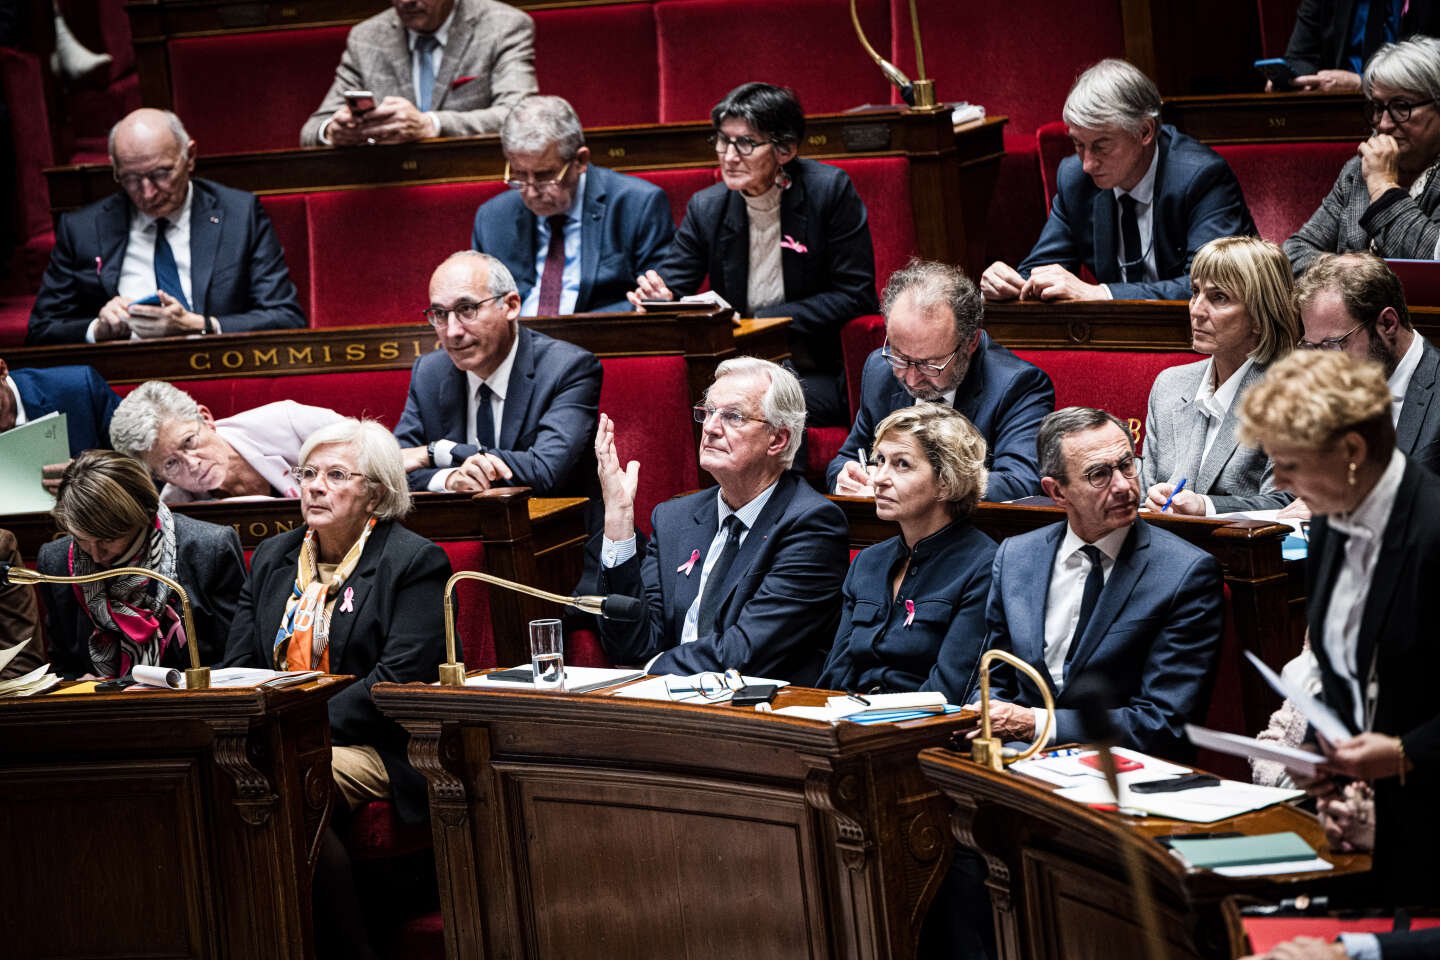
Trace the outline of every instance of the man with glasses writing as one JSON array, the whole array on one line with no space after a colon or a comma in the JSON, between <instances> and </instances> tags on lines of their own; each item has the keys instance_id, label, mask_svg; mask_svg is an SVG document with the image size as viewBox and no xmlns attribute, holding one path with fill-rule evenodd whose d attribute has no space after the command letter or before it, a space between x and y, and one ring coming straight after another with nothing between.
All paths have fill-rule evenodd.
<instances>
[{"instance_id":1,"label":"man with glasses writing","mask_svg":"<svg viewBox=\"0 0 1440 960\"><path fill-rule=\"evenodd\" d=\"M481 205L475 216L471 247L501 259L515 278L522 303L521 316L551 316L596 311L629 310L626 297L635 276L657 266L668 249L674 230L668 199L659 186L591 164L580 121L568 102L555 96L531 96L520 103L507 117L500 133L509 190Z\"/></svg>"},{"instance_id":2,"label":"man with glasses writing","mask_svg":"<svg viewBox=\"0 0 1440 960\"><path fill-rule=\"evenodd\" d=\"M893 411L916 402L932 402L948 404L967 417L986 440L989 477L986 499L1001 502L1040 494L1040 482L1035 460L1035 436L1041 420L1054 409L1054 391L1048 375L992 341L981 328L983 301L974 284L960 270L936 262L914 261L890 277L880 306L885 317L886 343L867 358L862 377L860 409L849 436L827 471L827 484L837 495L874 496L863 455L872 448L875 426Z\"/></svg>"},{"instance_id":3,"label":"man with glasses writing","mask_svg":"<svg viewBox=\"0 0 1440 960\"><path fill-rule=\"evenodd\" d=\"M570 494L593 496L594 482L588 442L595 430L602 373L600 362L586 350L518 325L521 301L513 276L497 258L474 250L452 254L435 270L430 282L430 305L422 313L435 328L443 351L433 351L415 362L405 407L394 432L403 449L411 490L468 492L508 485L529 485L537 495Z\"/></svg>"},{"instance_id":4,"label":"man with glasses writing","mask_svg":"<svg viewBox=\"0 0 1440 960\"><path fill-rule=\"evenodd\" d=\"M790 471L806 421L804 395L797 376L781 366L752 357L736 357L723 362L694 417L702 426L698 463L720 486L659 504L652 513L652 535L643 549L637 544L634 501L641 464L621 461L615 446L615 425L602 413L594 442L605 515L600 555L599 592L622 594L644 600L645 611L637 623L600 619L601 644L616 663L644 664L650 673L687 675L736 669L746 676L814 683L833 639L840 608L840 591L849 561L848 527L842 511Z\"/></svg>"},{"instance_id":5,"label":"man with glasses writing","mask_svg":"<svg viewBox=\"0 0 1440 960\"><path fill-rule=\"evenodd\" d=\"M195 146L175 113L145 108L129 114L112 128L109 145L113 174L122 192L60 218L53 252L29 321L27 344L67 343L302 327L306 324L281 248L268 217L254 195L193 177Z\"/></svg>"},{"instance_id":6,"label":"man with glasses writing","mask_svg":"<svg viewBox=\"0 0 1440 960\"><path fill-rule=\"evenodd\" d=\"M1440 236L1440 101L1440 39L1416 37L1381 48L1370 60L1363 75L1364 111L1373 135L1358 146L1357 155L1345 164L1334 186L1309 221L1285 242L1284 249L1298 276L1321 254L1368 251L1386 259L1435 259Z\"/></svg>"}]
</instances>

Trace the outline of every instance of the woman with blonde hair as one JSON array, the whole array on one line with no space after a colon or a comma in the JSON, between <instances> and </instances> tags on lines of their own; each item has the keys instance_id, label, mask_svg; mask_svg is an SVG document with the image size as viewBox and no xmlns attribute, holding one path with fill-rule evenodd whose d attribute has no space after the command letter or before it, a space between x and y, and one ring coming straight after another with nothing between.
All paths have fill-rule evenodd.
<instances>
[{"instance_id":1,"label":"woman with blonde hair","mask_svg":"<svg viewBox=\"0 0 1440 960\"><path fill-rule=\"evenodd\" d=\"M972 674L985 640L985 607L996 543L970 523L970 516L986 490L986 441L964 416L944 404L920 403L894 412L877 425L869 470L878 518L897 522L900 535L863 550L853 561L843 585L842 618L830 656L816 686L858 692L942 691L952 703L965 703Z\"/></svg>"},{"instance_id":2,"label":"woman with blonde hair","mask_svg":"<svg viewBox=\"0 0 1440 960\"><path fill-rule=\"evenodd\" d=\"M1208 242L1197 254L1191 266L1192 293L1189 307L1193 350L1209 356L1204 360L1168 369L1158 374L1149 397L1142 465L1142 487L1146 492L1145 508L1159 510L1171 496L1174 513L1202 516L1241 510L1282 508L1291 498L1276 491L1266 456L1237 442L1238 402L1245 392L1265 377L1268 366L1288 354L1298 338L1298 313L1293 301L1293 281L1288 261L1277 245L1255 237L1225 237Z\"/></svg>"},{"instance_id":3,"label":"woman with blonde hair","mask_svg":"<svg viewBox=\"0 0 1440 960\"><path fill-rule=\"evenodd\" d=\"M1440 675L1440 644L1434 643L1434 627L1440 616L1440 478L1410 462L1396 448L1389 387L1381 367L1336 351L1298 351L1274 367L1267 379L1243 399L1240 439L1265 450L1273 462L1276 485L1306 500L1313 512L1307 568L1307 625L1322 698L1350 732L1343 740L1318 744L1328 758L1320 779L1310 786L1333 839L1365 833L1348 820L1355 810L1342 793L1347 779L1371 782L1374 790L1374 856L1370 891L1390 904L1410 904L1432 889L1434 865L1440 857L1440 827L1433 815L1440 798L1440 717L1433 695L1434 679Z\"/></svg>"}]
</instances>

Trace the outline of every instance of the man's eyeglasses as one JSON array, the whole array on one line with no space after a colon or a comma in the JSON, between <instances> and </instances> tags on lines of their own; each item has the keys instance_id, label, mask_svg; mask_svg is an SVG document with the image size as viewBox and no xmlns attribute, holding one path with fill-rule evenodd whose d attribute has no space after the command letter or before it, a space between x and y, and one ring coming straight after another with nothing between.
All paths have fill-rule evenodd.
<instances>
[{"instance_id":1,"label":"man's eyeglasses","mask_svg":"<svg viewBox=\"0 0 1440 960\"><path fill-rule=\"evenodd\" d=\"M1109 485L1115 471L1119 471L1122 477L1126 479L1133 479L1139 474L1142 458L1137 456L1128 456L1112 464L1100 464L1087 469L1082 475L1085 481L1094 488L1100 489Z\"/></svg>"},{"instance_id":2,"label":"man's eyeglasses","mask_svg":"<svg viewBox=\"0 0 1440 960\"><path fill-rule=\"evenodd\" d=\"M668 677L665 682L667 695L671 701L684 701L698 698L708 702L717 702L729 699L738 690L745 686L746 682L736 669L731 668L722 673L710 672L699 674L693 677Z\"/></svg>"},{"instance_id":3,"label":"man's eyeglasses","mask_svg":"<svg viewBox=\"0 0 1440 960\"><path fill-rule=\"evenodd\" d=\"M340 487L357 478L374 482L373 478L357 472L353 472L339 467L332 467L322 471L310 466L293 468L290 472L291 477L300 485L307 485L315 482L317 478L324 477L327 487Z\"/></svg>"},{"instance_id":4,"label":"man's eyeglasses","mask_svg":"<svg viewBox=\"0 0 1440 960\"><path fill-rule=\"evenodd\" d=\"M759 147L773 144L775 140L757 141L749 137L730 138L720 133L716 132L707 137L707 141L713 146L717 155L723 156L732 145L741 157L749 157Z\"/></svg>"},{"instance_id":5,"label":"man's eyeglasses","mask_svg":"<svg viewBox=\"0 0 1440 960\"><path fill-rule=\"evenodd\" d=\"M1347 340L1366 325L1363 320L1341 336L1325 338L1317 342L1313 342L1303 338L1298 341L1296 345L1299 349L1314 350L1337 351L1342 350Z\"/></svg>"},{"instance_id":6,"label":"man's eyeglasses","mask_svg":"<svg viewBox=\"0 0 1440 960\"><path fill-rule=\"evenodd\" d=\"M736 430L741 428L745 422L750 421L765 423L765 419L748 416L734 408L720 408L709 405L698 405L692 408L695 422L699 424L705 424L713 416L717 416L725 428Z\"/></svg>"},{"instance_id":7,"label":"man's eyeglasses","mask_svg":"<svg viewBox=\"0 0 1440 960\"><path fill-rule=\"evenodd\" d=\"M1415 102L1401 96L1387 101L1367 99L1361 108L1367 121L1372 127L1378 123L1382 113L1388 113L1394 124L1402 124L1409 120L1414 108L1432 104L1436 101L1432 98Z\"/></svg>"},{"instance_id":8,"label":"man's eyeglasses","mask_svg":"<svg viewBox=\"0 0 1440 960\"><path fill-rule=\"evenodd\" d=\"M525 179L513 178L511 174L510 165L508 160L505 165L503 176L504 181L510 189L519 190L529 187L537 191L542 191L559 188L564 180L573 161L567 161L556 175L547 179L541 179L531 176Z\"/></svg>"},{"instance_id":9,"label":"man's eyeglasses","mask_svg":"<svg viewBox=\"0 0 1440 960\"><path fill-rule=\"evenodd\" d=\"M494 301L503 299L507 294L500 294L477 302L471 301L462 301L449 308L432 306L422 311L422 315L434 326L443 328L449 321L449 317L453 314L463 323L473 322L484 306Z\"/></svg>"},{"instance_id":10,"label":"man's eyeglasses","mask_svg":"<svg viewBox=\"0 0 1440 960\"><path fill-rule=\"evenodd\" d=\"M177 167L172 166L160 168L143 173L126 174L122 175L117 172L112 172L115 181L128 191L133 191L139 188L142 181L147 180L154 186L158 188L167 187L173 180L177 172Z\"/></svg>"},{"instance_id":11,"label":"man's eyeglasses","mask_svg":"<svg viewBox=\"0 0 1440 960\"><path fill-rule=\"evenodd\" d=\"M909 359L892 352L887 340L882 347L881 356L898 373L902 374L909 368L914 368L922 374L933 377L941 375L954 360L960 351L959 346L941 362L937 363L932 360L920 361Z\"/></svg>"}]
</instances>

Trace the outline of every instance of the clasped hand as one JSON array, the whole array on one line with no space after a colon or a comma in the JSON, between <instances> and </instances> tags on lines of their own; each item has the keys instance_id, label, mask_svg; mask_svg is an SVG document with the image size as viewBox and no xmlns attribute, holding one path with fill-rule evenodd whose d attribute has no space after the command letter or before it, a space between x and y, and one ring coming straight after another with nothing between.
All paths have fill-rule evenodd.
<instances>
[{"instance_id":1,"label":"clasped hand","mask_svg":"<svg viewBox=\"0 0 1440 960\"><path fill-rule=\"evenodd\" d=\"M414 104L402 97L386 96L376 107L357 116L350 109L348 105L342 106L330 119L326 133L333 144L349 146L376 143L405 143L438 135L430 115L420 112Z\"/></svg>"}]
</instances>

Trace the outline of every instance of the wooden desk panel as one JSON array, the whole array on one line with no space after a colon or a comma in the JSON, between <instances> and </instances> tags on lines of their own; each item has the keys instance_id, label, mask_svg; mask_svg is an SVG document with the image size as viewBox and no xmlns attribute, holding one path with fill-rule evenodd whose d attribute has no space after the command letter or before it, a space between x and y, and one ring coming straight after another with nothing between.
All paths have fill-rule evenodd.
<instances>
[{"instance_id":1,"label":"wooden desk panel","mask_svg":"<svg viewBox=\"0 0 1440 960\"><path fill-rule=\"evenodd\" d=\"M428 777L448 958L595 956L600 942L605 956L809 958L912 957L921 922L950 857L941 797L921 779L914 755L975 722L970 714L885 726L836 725L756 713L752 710L573 695L377 684L375 702L411 732L411 762ZM783 690L775 704L820 703L821 691Z\"/></svg>"},{"instance_id":2,"label":"wooden desk panel","mask_svg":"<svg viewBox=\"0 0 1440 960\"><path fill-rule=\"evenodd\" d=\"M1327 141L1359 142L1369 136L1369 127L1362 114L1363 98L1357 94L1283 93L1257 93L1165 97L1162 106L1162 118L1190 136L1210 144Z\"/></svg>"},{"instance_id":3,"label":"wooden desk panel","mask_svg":"<svg viewBox=\"0 0 1440 960\"><path fill-rule=\"evenodd\" d=\"M329 677L296 688L66 695L0 700L0 843L12 868L5 871L6 954L21 957L93 958L147 956L305 960L314 956L310 887L320 838L331 813L330 741L326 701L355 678Z\"/></svg>"}]
</instances>

